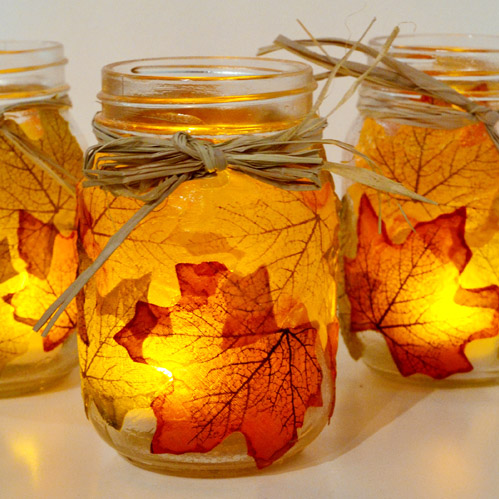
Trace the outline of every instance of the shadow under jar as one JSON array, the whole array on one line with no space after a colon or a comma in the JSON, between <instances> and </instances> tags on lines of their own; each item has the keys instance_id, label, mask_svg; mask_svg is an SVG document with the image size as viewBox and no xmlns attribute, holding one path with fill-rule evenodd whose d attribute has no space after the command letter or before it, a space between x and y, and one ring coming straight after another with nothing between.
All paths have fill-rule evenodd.
<instances>
[{"instance_id":1,"label":"shadow under jar","mask_svg":"<svg viewBox=\"0 0 499 499\"><path fill-rule=\"evenodd\" d=\"M376 371L391 377L439 386L498 382L499 373L499 154L483 123L462 120L458 123L433 119L439 112L446 113L450 106L432 98L364 83L360 91L359 106L361 113L348 140L376 162L384 175L435 201L438 205L423 204L405 199L379 198L371 189L352 184L343 200L344 224L343 242L345 289L340 306L342 326L351 353ZM389 54L442 81L469 98L494 110L499 110L499 38L469 35L410 35L397 38ZM378 50L385 39L377 38L370 43ZM381 210L381 232L378 232L378 211ZM414 228L413 232L405 219L402 209ZM359 159L355 165L365 168L366 164Z\"/></svg>"},{"instance_id":2,"label":"shadow under jar","mask_svg":"<svg viewBox=\"0 0 499 499\"><path fill-rule=\"evenodd\" d=\"M134 464L156 471L192 476L231 475L257 470L298 452L318 435L333 411L337 337L335 268L337 248L337 199L331 183L325 181L321 191L286 191L228 168L212 176L184 182L131 233L80 294L79 350L84 402L88 416L103 439ZM315 84L310 68L302 63L252 58L177 58L120 62L104 67L101 94L102 111L95 117L98 125L123 135L167 137L181 130L215 143L246 134L271 134L294 126L310 111ZM94 260L109 239L143 204L138 201L93 187L83 189L79 205L83 265Z\"/></svg>"},{"instance_id":3,"label":"shadow under jar","mask_svg":"<svg viewBox=\"0 0 499 499\"><path fill-rule=\"evenodd\" d=\"M62 45L54 42L0 41L0 314L2 321L0 332L0 396L13 396L44 388L66 375L77 364L76 339L72 333L76 324L76 305L69 306L58 324L45 339L31 329L44 311L75 278L78 264L75 221L76 209L75 185L81 177L82 151L74 135L74 126L69 115L70 104L66 96L68 89L64 76L65 59Z\"/></svg>"}]
</instances>

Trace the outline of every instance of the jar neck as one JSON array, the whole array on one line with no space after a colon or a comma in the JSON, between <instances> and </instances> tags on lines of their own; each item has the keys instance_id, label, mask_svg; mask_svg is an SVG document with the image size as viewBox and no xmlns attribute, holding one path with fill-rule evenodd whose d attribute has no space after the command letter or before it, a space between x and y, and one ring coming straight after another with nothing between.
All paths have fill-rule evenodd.
<instances>
[{"instance_id":1,"label":"jar neck","mask_svg":"<svg viewBox=\"0 0 499 499\"><path fill-rule=\"evenodd\" d=\"M46 99L58 94L66 93L69 88L65 81L64 68L67 61L64 57L62 44L56 42L38 41L0 41L0 107L5 107L15 104Z\"/></svg>"},{"instance_id":2,"label":"jar neck","mask_svg":"<svg viewBox=\"0 0 499 499\"><path fill-rule=\"evenodd\" d=\"M499 37L476 35L460 35L431 34L427 35L405 35L399 36L389 50L389 55L444 82L467 97L495 109L499 109ZM414 93L398 91L377 85L364 84L360 92L361 101L367 94L379 93L394 96L401 99L413 99L420 96ZM369 41L372 47L379 50L385 41L386 37L379 37Z\"/></svg>"},{"instance_id":3,"label":"jar neck","mask_svg":"<svg viewBox=\"0 0 499 499\"><path fill-rule=\"evenodd\" d=\"M310 67L302 63L272 59L248 58L202 58L175 58L126 61L104 66L102 73L102 91L97 95L102 104L102 111L96 115L96 123L114 131L126 133L170 135L180 131L186 131L192 135L224 137L249 133L268 133L289 128L298 123L309 113L316 84Z\"/></svg>"}]
</instances>

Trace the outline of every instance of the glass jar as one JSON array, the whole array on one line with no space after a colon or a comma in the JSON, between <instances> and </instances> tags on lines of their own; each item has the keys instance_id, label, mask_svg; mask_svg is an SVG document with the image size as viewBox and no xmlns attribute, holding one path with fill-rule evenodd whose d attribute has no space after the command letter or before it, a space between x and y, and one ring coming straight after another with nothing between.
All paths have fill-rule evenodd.
<instances>
[{"instance_id":1,"label":"glass jar","mask_svg":"<svg viewBox=\"0 0 499 499\"><path fill-rule=\"evenodd\" d=\"M499 154L483 123L462 120L459 124L445 125L437 115L448 110L449 106L432 98L370 84L363 84L359 100L360 115L349 138L350 142L377 162L382 173L439 204L435 205L377 196L371 189L352 184L343 200L344 226L343 245L345 277L345 293L340 305L343 331L352 355L380 373L417 382L438 381L438 385L497 382L499 378L499 225ZM499 111L499 39L494 37L463 35L409 35L398 37L388 54L446 83L466 97ZM384 102L388 109L373 111L365 108L372 102ZM385 39L377 38L372 41L372 46L379 49ZM425 115L413 123L414 110ZM363 160L356 160L357 167L367 167ZM378 214L382 222L378 231Z\"/></svg>"},{"instance_id":2,"label":"glass jar","mask_svg":"<svg viewBox=\"0 0 499 499\"><path fill-rule=\"evenodd\" d=\"M64 80L64 66L66 62L61 44L52 42L0 41L0 243L0 314L2 318L0 333L0 396L11 396L44 388L70 372L77 362L76 339L71 333L76 325L76 306L70 307L48 337L44 339L31 328L44 311L75 278L78 263L75 225L76 203L75 185L81 176L82 150L74 136L74 126L69 117L70 104L66 96L69 87Z\"/></svg>"},{"instance_id":3,"label":"glass jar","mask_svg":"<svg viewBox=\"0 0 499 499\"><path fill-rule=\"evenodd\" d=\"M336 296L337 198L328 180L320 191L286 191L227 168L211 177L191 180L182 184L133 231L80 293L79 351L84 402L88 416L103 439L134 464L153 470L191 476L229 475L250 472L298 452L318 435L332 413L338 326L334 312ZM221 141L247 134L270 134L293 127L310 111L315 84L310 68L306 64L269 59L243 58L176 58L122 62L104 66L100 96L102 111L95 116L97 125L127 136L167 137L181 130L210 141ZM83 188L79 208L82 265L94 260L112 235L136 212L143 203L126 197L116 197L97 187Z\"/></svg>"}]
</instances>

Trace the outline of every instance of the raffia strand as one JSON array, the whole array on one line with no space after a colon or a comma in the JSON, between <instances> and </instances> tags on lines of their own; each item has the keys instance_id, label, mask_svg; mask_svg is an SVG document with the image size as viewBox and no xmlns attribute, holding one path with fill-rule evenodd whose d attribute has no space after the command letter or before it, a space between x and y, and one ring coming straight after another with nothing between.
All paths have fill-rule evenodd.
<instances>
[{"instance_id":1,"label":"raffia strand","mask_svg":"<svg viewBox=\"0 0 499 499\"><path fill-rule=\"evenodd\" d=\"M389 118L400 123L446 129L458 128L467 124L482 122L495 145L499 150L499 112L468 98L445 83L421 71L386 54L382 54L373 48L360 43L338 38L318 38L314 40L293 40L281 35L275 39L273 45L261 48L258 53L262 55L283 49L329 70L315 77L318 79L326 79L331 71L337 71L337 76L352 76L357 78L367 72L369 65L347 60L338 71L336 67L339 59L322 53L315 52L307 47L314 45L343 47L349 49L353 47L358 51L378 60L387 67L373 67L364 77L366 82L372 84L374 88L381 87L432 97L449 105L443 106L419 102L417 100L383 96L365 89L361 93L359 108L363 114L377 118Z\"/></svg>"}]
</instances>

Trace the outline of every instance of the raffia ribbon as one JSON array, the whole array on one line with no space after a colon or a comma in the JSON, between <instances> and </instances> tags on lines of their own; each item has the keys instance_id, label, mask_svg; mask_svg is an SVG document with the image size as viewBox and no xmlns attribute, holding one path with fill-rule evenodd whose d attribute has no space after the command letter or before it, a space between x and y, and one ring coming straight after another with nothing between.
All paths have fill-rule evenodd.
<instances>
[{"instance_id":1,"label":"raffia ribbon","mask_svg":"<svg viewBox=\"0 0 499 499\"><path fill-rule=\"evenodd\" d=\"M83 183L84 187L97 186L117 196L124 196L140 200L145 203L110 239L96 259L52 305L35 325L33 330L38 331L48 322L42 335L46 335L61 314L82 288L141 221L182 184L190 180L213 176L227 168L253 177L282 189L298 191L320 189L322 185L322 171L329 171L384 191L409 197L424 202L431 201L370 170L359 169L340 163L326 162L321 155L320 143L335 145L356 153L350 145L333 140L315 138L327 122L322 118L309 118L291 129L268 136L247 135L217 143L195 138L184 132L178 132L170 138L138 137L124 137L95 124L95 134L102 143L89 148L85 158L84 175L87 180ZM372 163L370 159L362 155L368 162Z\"/></svg>"},{"instance_id":2,"label":"raffia ribbon","mask_svg":"<svg viewBox=\"0 0 499 499\"><path fill-rule=\"evenodd\" d=\"M46 335L65 309L95 273L130 234L138 224L184 182L217 175L221 171L227 169L247 175L285 190L297 191L321 189L323 180L322 172L331 172L386 192L406 196L419 201L434 203L426 198L375 172L377 166L367 157L341 141L320 138L322 130L326 125L326 118L317 117L316 112L326 95L328 86L348 57L347 53L328 76L328 80L311 112L302 122L287 130L267 135L249 134L216 143L179 132L168 138L136 135L127 137L94 123L94 130L99 143L89 148L85 156L84 171L85 178L84 187L99 187L117 196L123 196L141 200L144 204L109 240L95 260L51 306L34 326L34 330L38 331L47 324L42 334ZM321 146L326 144L337 146L364 158L374 170L361 169L342 163L329 162L323 159ZM377 58L371 66L365 66L365 72L357 75L359 82L369 74L377 63Z\"/></svg>"},{"instance_id":3,"label":"raffia ribbon","mask_svg":"<svg viewBox=\"0 0 499 499\"><path fill-rule=\"evenodd\" d=\"M449 107L426 103L411 99L398 98L370 90L368 85L362 86L359 107L361 113L380 119L387 118L402 124L425 126L435 128L452 129L479 122L483 123L494 145L499 149L499 112L476 102L461 94L445 83L411 66L361 43L337 38L321 38L310 40L292 40L280 35L275 40L273 45L261 48L258 55L268 54L277 50L284 49L331 71L336 71L338 76L360 76L371 66L353 61L345 61L338 70L337 65L340 60L325 53L316 53L306 47L313 45L321 47L331 45L355 50L374 58L378 58L386 67L374 67L364 79L375 88L379 87L390 88L400 91L429 96L449 104ZM316 76L317 80L328 77L329 71Z\"/></svg>"},{"instance_id":4,"label":"raffia ribbon","mask_svg":"<svg viewBox=\"0 0 499 499\"><path fill-rule=\"evenodd\" d=\"M54 161L22 136L12 130L7 126L5 116L7 114L26 109L37 108L55 108L59 109L71 107L71 102L68 96L64 94L55 96L51 98L15 104L0 108L0 134L8 141L22 151L33 163L57 182L74 197L76 196L76 186L78 179L65 169Z\"/></svg>"}]
</instances>

